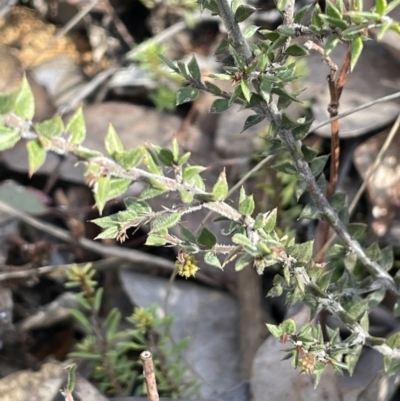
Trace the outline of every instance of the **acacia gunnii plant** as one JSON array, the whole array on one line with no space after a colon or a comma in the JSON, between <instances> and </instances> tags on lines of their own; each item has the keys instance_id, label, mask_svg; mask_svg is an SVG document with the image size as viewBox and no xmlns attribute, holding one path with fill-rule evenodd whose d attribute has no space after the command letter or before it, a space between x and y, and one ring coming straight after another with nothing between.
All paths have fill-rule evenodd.
<instances>
[{"instance_id":1,"label":"acacia gunnii plant","mask_svg":"<svg viewBox=\"0 0 400 401\"><path fill-rule=\"evenodd\" d=\"M344 194L336 192L327 197L325 177L321 173L329 157L320 155L302 142L310 130L312 121L294 120L284 111L293 102L298 102L299 93L288 91L287 84L296 80L296 57L307 57L310 50L320 49L333 79L337 69L328 56L339 42L349 47L347 73L355 67L371 29L376 29L379 37L389 29L400 33L400 25L388 16L400 1L377 0L373 9L364 10L362 0L327 2L323 11L317 2L296 10L294 0L280 0L276 3L284 22L273 32L248 24L243 30L240 24L252 15L255 9L236 0L199 0L200 8L209 10L220 17L226 28L227 36L216 49L224 72L212 75L215 80L230 80L234 83L232 92L226 92L215 84L203 79L195 56L187 65L161 57L174 73L179 74L188 84L177 91L177 104L193 101L200 90L217 96L211 107L211 112L222 113L235 103L255 112L244 121L243 131L262 120L269 125L269 154L286 154L289 161L274 166L279 170L297 177L296 196L300 197L306 190L313 204L305 207L300 217L324 220L336 234L339 240L332 250L345 261L345 269L334 274L328 263L318 263L313 260L313 242L297 243L287 236L280 236L275 230L277 210L267 210L254 216L255 202L242 187L236 207L227 198L229 189L224 170L212 187L207 188L201 176L204 167L190 164L190 153L181 154L176 139L170 149L154 145L145 145L132 149L125 149L113 127L109 127L105 139L106 155L82 146L86 132L82 110L78 109L65 126L60 116L36 124L32 124L34 101L26 79L18 93L1 95L0 100L0 150L6 150L22 139L26 140L31 175L42 165L48 151L74 155L85 164L87 184L93 188L96 204L101 213L107 201L123 195L132 182L141 181L148 185L138 197L125 199L126 209L114 215L98 218L93 222L105 230L96 238L113 238L124 241L130 228L150 225L147 245L174 246L179 250L177 264L178 273L187 278L198 271L197 261L201 256L207 264L221 268L232 262L237 270L254 267L260 275L268 268L277 271L269 296L285 294L289 305L301 301L310 307L313 315L325 310L338 318L352 334L345 339L341 339L338 331L326 327L326 336L319 324L308 324L298 329L291 319L277 326L267 325L272 334L293 347L287 351L295 366L306 372L315 374L316 384L326 366L330 365L339 372L345 369L352 373L363 346L372 347L384 355L385 372L392 373L400 370L400 332L387 339L374 337L369 334L368 312L383 299L386 291L399 298L396 280L389 272L393 264L392 250L388 247L381 249L376 244L364 249L356 239L362 228L359 224L349 224ZM183 216L205 208L230 221L226 244L218 243L215 234L205 227L193 234L180 223ZM169 192L179 193L180 201L171 209L154 210L146 200ZM173 234L168 229L180 224L180 237ZM302 44L291 42L298 37L306 38ZM355 269L356 264L362 265L364 269Z\"/></svg>"}]
</instances>

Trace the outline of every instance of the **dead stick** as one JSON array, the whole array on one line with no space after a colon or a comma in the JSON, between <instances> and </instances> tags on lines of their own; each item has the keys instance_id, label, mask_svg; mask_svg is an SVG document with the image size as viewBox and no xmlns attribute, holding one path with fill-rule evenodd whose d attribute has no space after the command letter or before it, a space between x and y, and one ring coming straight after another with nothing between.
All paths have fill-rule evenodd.
<instances>
[{"instance_id":1,"label":"dead stick","mask_svg":"<svg viewBox=\"0 0 400 401\"><path fill-rule=\"evenodd\" d=\"M152 354L148 351L143 351L140 355L143 365L143 371L145 379L147 391L147 395L148 401L159 401L159 397L157 387L152 356Z\"/></svg>"}]
</instances>

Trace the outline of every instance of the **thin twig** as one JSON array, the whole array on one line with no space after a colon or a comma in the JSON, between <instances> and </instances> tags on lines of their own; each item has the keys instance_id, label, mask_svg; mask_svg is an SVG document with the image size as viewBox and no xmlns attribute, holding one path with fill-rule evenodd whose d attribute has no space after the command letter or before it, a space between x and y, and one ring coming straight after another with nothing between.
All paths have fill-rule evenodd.
<instances>
[{"instance_id":1,"label":"thin twig","mask_svg":"<svg viewBox=\"0 0 400 401\"><path fill-rule=\"evenodd\" d=\"M148 401L159 401L159 397L157 387L153 362L152 358L152 354L148 351L143 351L140 355L142 360L143 368L143 372L145 380L147 392L147 397Z\"/></svg>"},{"instance_id":2,"label":"thin twig","mask_svg":"<svg viewBox=\"0 0 400 401\"><path fill-rule=\"evenodd\" d=\"M0 201L0 210L15 217L29 225L69 243L75 244L101 255L121 258L132 262L151 267L157 267L171 271L175 270L175 265L173 262L160 257L148 254L137 250L114 246L105 246L102 244L86 238L73 239L70 234L66 231L48 223L45 223L21 211L15 209L3 201ZM196 278L200 281L215 287L216 285L215 281L204 274L197 273Z\"/></svg>"},{"instance_id":3,"label":"thin twig","mask_svg":"<svg viewBox=\"0 0 400 401\"><path fill-rule=\"evenodd\" d=\"M312 131L316 131L321 128L329 124L333 121L341 119L346 117L357 112L371 107L377 104L385 102L396 99L400 97L400 91L399 91L392 94L385 96L363 104L343 113L340 114L335 117L327 119L314 127L312 127Z\"/></svg>"},{"instance_id":4,"label":"thin twig","mask_svg":"<svg viewBox=\"0 0 400 401\"><path fill-rule=\"evenodd\" d=\"M371 168L368 172L363 182L352 201L349 207L349 214L351 218L355 208L367 186L368 182L375 172L377 168L380 164L384 155L392 142L400 126L400 114L399 114L386 139L373 164ZM330 236L328 240L324 245L319 252L324 254L329 248L337 237L335 233ZM316 257L320 256L317 253Z\"/></svg>"}]
</instances>

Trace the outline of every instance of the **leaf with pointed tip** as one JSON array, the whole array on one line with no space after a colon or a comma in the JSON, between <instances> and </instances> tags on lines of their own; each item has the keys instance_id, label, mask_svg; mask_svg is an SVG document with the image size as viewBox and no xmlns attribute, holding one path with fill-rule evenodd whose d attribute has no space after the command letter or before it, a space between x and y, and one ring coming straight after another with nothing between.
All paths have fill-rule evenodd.
<instances>
[{"instance_id":1,"label":"leaf with pointed tip","mask_svg":"<svg viewBox=\"0 0 400 401\"><path fill-rule=\"evenodd\" d=\"M30 140L32 141L28 141L26 145L28 154L29 166L29 177L33 177L32 176L41 166L44 162L46 158L46 151L42 145L39 140Z\"/></svg>"},{"instance_id":2,"label":"leaf with pointed tip","mask_svg":"<svg viewBox=\"0 0 400 401\"><path fill-rule=\"evenodd\" d=\"M205 81L204 84L206 87L212 94L217 95L217 96L222 94L222 90L216 85L208 81Z\"/></svg>"},{"instance_id":3,"label":"leaf with pointed tip","mask_svg":"<svg viewBox=\"0 0 400 401\"><path fill-rule=\"evenodd\" d=\"M204 226L201 230L200 234L197 236L196 240L197 244L204 246L208 248L212 248L217 242L217 239L215 235L209 230L205 227Z\"/></svg>"},{"instance_id":4,"label":"leaf with pointed tip","mask_svg":"<svg viewBox=\"0 0 400 401\"><path fill-rule=\"evenodd\" d=\"M249 25L244 29L243 34L246 39L250 38L258 31L260 27L255 25Z\"/></svg>"},{"instance_id":5,"label":"leaf with pointed tip","mask_svg":"<svg viewBox=\"0 0 400 401\"><path fill-rule=\"evenodd\" d=\"M113 157L115 153L124 151L123 145L119 137L112 124L110 123L109 125L107 134L105 138L105 146L108 154Z\"/></svg>"},{"instance_id":6,"label":"leaf with pointed tip","mask_svg":"<svg viewBox=\"0 0 400 401\"><path fill-rule=\"evenodd\" d=\"M95 240L102 239L115 239L117 236L119 231L118 226L112 226L110 227L109 227L103 231L97 236L96 236Z\"/></svg>"},{"instance_id":7,"label":"leaf with pointed tip","mask_svg":"<svg viewBox=\"0 0 400 401\"><path fill-rule=\"evenodd\" d=\"M128 189L131 184L131 180L130 179L122 178L118 178L112 177L110 181L110 185L108 199L106 200L110 200L118 197L124 194Z\"/></svg>"},{"instance_id":8,"label":"leaf with pointed tip","mask_svg":"<svg viewBox=\"0 0 400 401\"><path fill-rule=\"evenodd\" d=\"M35 129L38 134L38 135L43 136L47 138L52 138L58 136L62 134L64 130L64 124L61 118L62 117L58 115L52 118L36 124Z\"/></svg>"},{"instance_id":9,"label":"leaf with pointed tip","mask_svg":"<svg viewBox=\"0 0 400 401\"><path fill-rule=\"evenodd\" d=\"M296 44L289 46L287 50L286 49L286 54L296 57L300 57L309 55L309 51L304 47L300 45Z\"/></svg>"},{"instance_id":10,"label":"leaf with pointed tip","mask_svg":"<svg viewBox=\"0 0 400 401\"><path fill-rule=\"evenodd\" d=\"M257 9L253 7L245 4L244 5L240 5L236 10L234 19L235 17L236 22L240 22L239 23L244 21L253 14L256 10Z\"/></svg>"},{"instance_id":11,"label":"leaf with pointed tip","mask_svg":"<svg viewBox=\"0 0 400 401\"><path fill-rule=\"evenodd\" d=\"M252 262L254 258L251 255L247 254L243 254L235 263L235 269L236 271L240 271Z\"/></svg>"},{"instance_id":12,"label":"leaf with pointed tip","mask_svg":"<svg viewBox=\"0 0 400 401\"><path fill-rule=\"evenodd\" d=\"M230 104L229 99L217 99L215 100L214 100L210 108L210 113L212 113L216 114L221 113L227 110L230 106Z\"/></svg>"},{"instance_id":13,"label":"leaf with pointed tip","mask_svg":"<svg viewBox=\"0 0 400 401\"><path fill-rule=\"evenodd\" d=\"M249 195L251 196L246 196L244 200L243 201L239 203L239 211L242 215L247 216L251 216L255 208L255 204L254 202L253 195Z\"/></svg>"},{"instance_id":14,"label":"leaf with pointed tip","mask_svg":"<svg viewBox=\"0 0 400 401\"><path fill-rule=\"evenodd\" d=\"M121 152L116 152L114 155L116 161L123 167L127 169L129 169L133 168L137 166L141 163L143 155L143 149L139 147L140 148L133 148L133 149Z\"/></svg>"},{"instance_id":15,"label":"leaf with pointed tip","mask_svg":"<svg viewBox=\"0 0 400 401\"><path fill-rule=\"evenodd\" d=\"M216 201L223 201L226 197L228 193L229 189L228 184L226 179L226 175L225 168L220 174L218 179L214 186L213 187L212 193L215 198Z\"/></svg>"},{"instance_id":16,"label":"leaf with pointed tip","mask_svg":"<svg viewBox=\"0 0 400 401\"><path fill-rule=\"evenodd\" d=\"M358 36L352 40L351 47L351 70L352 72L361 54L363 47L363 41L361 37L362 36Z\"/></svg>"},{"instance_id":17,"label":"leaf with pointed tip","mask_svg":"<svg viewBox=\"0 0 400 401\"><path fill-rule=\"evenodd\" d=\"M86 126L83 114L82 107L79 107L76 111L70 118L68 122L66 127L66 131L70 133L70 138L69 136L68 142L75 145L80 145L84 141L86 134Z\"/></svg>"},{"instance_id":18,"label":"leaf with pointed tip","mask_svg":"<svg viewBox=\"0 0 400 401\"><path fill-rule=\"evenodd\" d=\"M199 92L198 89L189 87L183 87L178 90L176 100L176 105L180 105L189 102L193 101L198 95Z\"/></svg>"},{"instance_id":19,"label":"leaf with pointed tip","mask_svg":"<svg viewBox=\"0 0 400 401\"><path fill-rule=\"evenodd\" d=\"M286 161L273 166L271 167L286 174L295 175L299 174L298 173L294 165L290 162Z\"/></svg>"},{"instance_id":20,"label":"leaf with pointed tip","mask_svg":"<svg viewBox=\"0 0 400 401\"><path fill-rule=\"evenodd\" d=\"M195 235L189 230L182 226L180 226L180 232L182 236L183 236L185 240L193 244L195 244L197 243L197 239Z\"/></svg>"},{"instance_id":21,"label":"leaf with pointed tip","mask_svg":"<svg viewBox=\"0 0 400 401\"><path fill-rule=\"evenodd\" d=\"M282 336L284 334L283 329L279 326L271 324L266 324L267 327L270 332L273 336L278 338Z\"/></svg>"},{"instance_id":22,"label":"leaf with pointed tip","mask_svg":"<svg viewBox=\"0 0 400 401\"><path fill-rule=\"evenodd\" d=\"M312 256L313 248L313 241L307 241L307 242L288 247L287 249L287 253L300 262L304 262L305 263L309 262Z\"/></svg>"},{"instance_id":23,"label":"leaf with pointed tip","mask_svg":"<svg viewBox=\"0 0 400 401\"><path fill-rule=\"evenodd\" d=\"M21 87L16 97L14 105L14 112L19 116L25 120L31 121L33 117L35 110L35 104L33 95L30 86L25 75L22 81Z\"/></svg>"},{"instance_id":24,"label":"leaf with pointed tip","mask_svg":"<svg viewBox=\"0 0 400 401\"><path fill-rule=\"evenodd\" d=\"M318 208L313 205L307 204L302 210L299 216L299 219L309 219L313 220L314 219L318 219L320 216L320 212Z\"/></svg>"},{"instance_id":25,"label":"leaf with pointed tip","mask_svg":"<svg viewBox=\"0 0 400 401\"><path fill-rule=\"evenodd\" d=\"M143 161L145 165L149 172L154 174L157 175L163 175L163 171L161 167L159 166L158 162L151 151L145 147L143 147L142 150Z\"/></svg>"},{"instance_id":26,"label":"leaf with pointed tip","mask_svg":"<svg viewBox=\"0 0 400 401\"><path fill-rule=\"evenodd\" d=\"M157 233L150 233L147 238L145 245L152 246L165 246L167 242L167 241L164 236Z\"/></svg>"},{"instance_id":27,"label":"leaf with pointed tip","mask_svg":"<svg viewBox=\"0 0 400 401\"><path fill-rule=\"evenodd\" d=\"M264 214L264 217L263 228L266 233L269 233L275 228L277 220L277 208L275 208L270 211Z\"/></svg>"},{"instance_id":28,"label":"leaf with pointed tip","mask_svg":"<svg viewBox=\"0 0 400 401\"><path fill-rule=\"evenodd\" d=\"M204 258L205 263L206 263L209 265L222 269L221 263L220 262L218 258L212 251L209 251L205 253Z\"/></svg>"},{"instance_id":29,"label":"leaf with pointed tip","mask_svg":"<svg viewBox=\"0 0 400 401\"><path fill-rule=\"evenodd\" d=\"M1 151L12 148L18 141L21 137L19 132L17 130L10 128L2 126L0 126L0 151Z\"/></svg>"},{"instance_id":30,"label":"leaf with pointed tip","mask_svg":"<svg viewBox=\"0 0 400 401\"><path fill-rule=\"evenodd\" d=\"M184 182L188 182L189 181L195 176L206 170L206 168L201 166L189 166L184 168L182 176Z\"/></svg>"},{"instance_id":31,"label":"leaf with pointed tip","mask_svg":"<svg viewBox=\"0 0 400 401\"><path fill-rule=\"evenodd\" d=\"M173 62L169 59L163 55L162 54L158 54L159 58L169 67L174 71L177 73L179 73L179 70Z\"/></svg>"},{"instance_id":32,"label":"leaf with pointed tip","mask_svg":"<svg viewBox=\"0 0 400 401\"><path fill-rule=\"evenodd\" d=\"M317 176L321 174L325 166L327 161L330 156L329 155L325 155L323 156L317 157L311 161L310 166L310 168L314 176Z\"/></svg>"},{"instance_id":33,"label":"leaf with pointed tip","mask_svg":"<svg viewBox=\"0 0 400 401\"><path fill-rule=\"evenodd\" d=\"M191 60L188 64L188 69L190 74L193 79L199 81L201 78L201 74L200 69L197 62L196 58L193 56Z\"/></svg>"},{"instance_id":34,"label":"leaf with pointed tip","mask_svg":"<svg viewBox=\"0 0 400 401\"><path fill-rule=\"evenodd\" d=\"M251 115L248 117L247 118L244 124L243 130L240 132L242 133L248 129L249 128L259 123L265 119L265 116L258 114L254 114L256 115Z\"/></svg>"},{"instance_id":35,"label":"leaf with pointed tip","mask_svg":"<svg viewBox=\"0 0 400 401\"><path fill-rule=\"evenodd\" d=\"M176 212L175 213L171 213L165 214L155 219L151 222L151 228L153 232L159 231L165 229L172 227L179 223L180 220L182 216L180 213Z\"/></svg>"},{"instance_id":36,"label":"leaf with pointed tip","mask_svg":"<svg viewBox=\"0 0 400 401\"><path fill-rule=\"evenodd\" d=\"M106 203L109 198L109 195L111 187L111 177L109 176L100 176L96 183L94 194L96 205L99 211L100 216L101 215L103 210Z\"/></svg>"}]
</instances>

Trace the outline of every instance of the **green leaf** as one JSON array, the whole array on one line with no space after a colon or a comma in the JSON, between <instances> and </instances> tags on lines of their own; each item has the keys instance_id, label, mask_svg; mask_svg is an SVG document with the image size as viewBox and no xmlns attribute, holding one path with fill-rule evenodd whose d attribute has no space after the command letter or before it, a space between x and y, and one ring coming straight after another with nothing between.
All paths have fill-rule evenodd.
<instances>
[{"instance_id":1,"label":"green leaf","mask_svg":"<svg viewBox=\"0 0 400 401\"><path fill-rule=\"evenodd\" d=\"M264 214L263 229L264 229L266 233L270 233L275 227L277 219L277 208L275 208L270 211L265 213Z\"/></svg>"},{"instance_id":2,"label":"green leaf","mask_svg":"<svg viewBox=\"0 0 400 401\"><path fill-rule=\"evenodd\" d=\"M82 109L80 106L76 111L73 116L71 116L68 122L65 130L71 134L68 140L69 143L76 145L80 145L84 141L86 134L86 126Z\"/></svg>"},{"instance_id":3,"label":"green leaf","mask_svg":"<svg viewBox=\"0 0 400 401\"><path fill-rule=\"evenodd\" d=\"M110 181L111 183L111 178L108 174L107 176L100 176L96 183L94 194L96 205L99 211L100 216L101 215L103 210L106 203L109 198L109 193L111 188Z\"/></svg>"},{"instance_id":4,"label":"green leaf","mask_svg":"<svg viewBox=\"0 0 400 401\"><path fill-rule=\"evenodd\" d=\"M297 261L306 263L309 262L312 256L313 248L313 241L309 241L304 243L295 245L287 248L287 253L297 260Z\"/></svg>"},{"instance_id":5,"label":"green leaf","mask_svg":"<svg viewBox=\"0 0 400 401\"><path fill-rule=\"evenodd\" d=\"M239 23L244 21L256 11L256 8L253 7L248 5L240 5L236 10L235 14L235 18L236 22L240 22Z\"/></svg>"},{"instance_id":6,"label":"green leaf","mask_svg":"<svg viewBox=\"0 0 400 401\"><path fill-rule=\"evenodd\" d=\"M313 205L309 204L306 204L306 205L302 210L299 216L299 220L302 219L312 219L310 220L318 219L320 216L320 212L318 208Z\"/></svg>"},{"instance_id":7,"label":"green leaf","mask_svg":"<svg viewBox=\"0 0 400 401\"><path fill-rule=\"evenodd\" d=\"M106 229L97 236L96 235L95 240L102 239L115 239L117 236L119 232L119 230L117 226L113 226Z\"/></svg>"},{"instance_id":8,"label":"green leaf","mask_svg":"<svg viewBox=\"0 0 400 401\"><path fill-rule=\"evenodd\" d=\"M196 236L189 230L182 226L180 228L180 232L182 236L183 236L185 240L189 242L189 243L196 244L197 240Z\"/></svg>"},{"instance_id":9,"label":"green leaf","mask_svg":"<svg viewBox=\"0 0 400 401\"><path fill-rule=\"evenodd\" d=\"M150 150L145 147L142 148L143 156L143 161L145 165L149 172L158 175L162 176L163 175L163 171L161 167L159 165L153 154Z\"/></svg>"},{"instance_id":10,"label":"green leaf","mask_svg":"<svg viewBox=\"0 0 400 401\"><path fill-rule=\"evenodd\" d=\"M173 62L169 59L163 55L162 54L158 54L159 58L169 67L174 71L177 73L179 73L179 70Z\"/></svg>"},{"instance_id":11,"label":"green leaf","mask_svg":"<svg viewBox=\"0 0 400 401\"><path fill-rule=\"evenodd\" d=\"M301 23L303 18L307 13L309 10L311 6L312 5L308 5L304 6L295 13L294 22L295 23L299 24Z\"/></svg>"},{"instance_id":12,"label":"green leaf","mask_svg":"<svg viewBox=\"0 0 400 401\"><path fill-rule=\"evenodd\" d=\"M52 138L58 136L62 134L64 130L64 125L60 115L58 115L52 118L36 124L35 129L38 134L47 138Z\"/></svg>"},{"instance_id":13,"label":"green leaf","mask_svg":"<svg viewBox=\"0 0 400 401\"><path fill-rule=\"evenodd\" d=\"M376 0L376 12L381 16L385 14L387 7L387 1L385 0Z\"/></svg>"},{"instance_id":14,"label":"green leaf","mask_svg":"<svg viewBox=\"0 0 400 401\"><path fill-rule=\"evenodd\" d=\"M245 246L253 248L253 243L246 235L238 233L234 235L233 234L232 241L234 243L243 246Z\"/></svg>"},{"instance_id":15,"label":"green leaf","mask_svg":"<svg viewBox=\"0 0 400 401\"><path fill-rule=\"evenodd\" d=\"M368 310L369 305L369 301L367 298L359 301L357 301L350 306L347 311L353 318L357 320L360 319L363 314Z\"/></svg>"},{"instance_id":16,"label":"green leaf","mask_svg":"<svg viewBox=\"0 0 400 401\"><path fill-rule=\"evenodd\" d=\"M348 231L352 238L359 240L366 230L367 228L367 224L363 223L350 223L347 227Z\"/></svg>"},{"instance_id":17,"label":"green leaf","mask_svg":"<svg viewBox=\"0 0 400 401\"><path fill-rule=\"evenodd\" d=\"M243 34L246 39L250 38L258 31L260 27L255 25L249 25L244 29Z\"/></svg>"},{"instance_id":18,"label":"green leaf","mask_svg":"<svg viewBox=\"0 0 400 401\"><path fill-rule=\"evenodd\" d=\"M221 113L227 110L230 106L230 104L229 99L217 99L215 100L214 100L210 108L210 113Z\"/></svg>"},{"instance_id":19,"label":"green leaf","mask_svg":"<svg viewBox=\"0 0 400 401\"><path fill-rule=\"evenodd\" d=\"M32 140L28 141L26 145L27 149L29 164L29 178L41 167L44 162L46 158L46 151L42 145L39 140Z\"/></svg>"},{"instance_id":20,"label":"green leaf","mask_svg":"<svg viewBox=\"0 0 400 401\"><path fill-rule=\"evenodd\" d=\"M310 147L306 146L303 144L301 148L304 158L308 163L312 161L317 155L319 153L318 150Z\"/></svg>"},{"instance_id":21,"label":"green leaf","mask_svg":"<svg viewBox=\"0 0 400 401\"><path fill-rule=\"evenodd\" d=\"M395 349L400 348L400 332L397 332L392 335L387 339L387 343L391 348Z\"/></svg>"},{"instance_id":22,"label":"green leaf","mask_svg":"<svg viewBox=\"0 0 400 401\"><path fill-rule=\"evenodd\" d=\"M295 175L299 174L298 173L295 167L291 162L286 161L273 166L271 167L286 174Z\"/></svg>"},{"instance_id":23,"label":"green leaf","mask_svg":"<svg viewBox=\"0 0 400 401\"><path fill-rule=\"evenodd\" d=\"M147 238L145 245L152 246L165 246L167 243L165 236L158 233L150 233Z\"/></svg>"},{"instance_id":24,"label":"green leaf","mask_svg":"<svg viewBox=\"0 0 400 401\"><path fill-rule=\"evenodd\" d=\"M240 82L241 89L246 101L249 102L250 100L251 93L250 89L249 84L246 79L242 79Z\"/></svg>"},{"instance_id":25,"label":"green leaf","mask_svg":"<svg viewBox=\"0 0 400 401\"><path fill-rule=\"evenodd\" d=\"M271 334L275 337L280 338L284 333L281 327L276 325L270 324L266 324L267 327Z\"/></svg>"},{"instance_id":26,"label":"green leaf","mask_svg":"<svg viewBox=\"0 0 400 401\"><path fill-rule=\"evenodd\" d=\"M172 167L173 163L173 154L171 150L159 146L153 145L154 150L155 149L157 156L161 163L168 167Z\"/></svg>"},{"instance_id":27,"label":"green leaf","mask_svg":"<svg viewBox=\"0 0 400 401\"><path fill-rule=\"evenodd\" d=\"M295 334L296 330L296 324L294 320L292 319L288 319L281 323L279 326L283 332L284 334L288 334L290 335Z\"/></svg>"},{"instance_id":28,"label":"green leaf","mask_svg":"<svg viewBox=\"0 0 400 401\"><path fill-rule=\"evenodd\" d=\"M112 177L110 181L110 186L109 190L108 199L106 200L110 200L118 197L124 194L128 189L131 184L132 181L130 179L122 178L118 178Z\"/></svg>"},{"instance_id":29,"label":"green leaf","mask_svg":"<svg viewBox=\"0 0 400 401\"><path fill-rule=\"evenodd\" d=\"M34 115L35 109L34 97L27 79L25 75L22 81L21 87L16 97L14 105L14 112L19 116L25 120L31 121Z\"/></svg>"},{"instance_id":30,"label":"green leaf","mask_svg":"<svg viewBox=\"0 0 400 401\"><path fill-rule=\"evenodd\" d=\"M21 137L19 132L17 130L10 128L2 126L0 126L0 151L2 151L11 148L19 141Z\"/></svg>"},{"instance_id":31,"label":"green leaf","mask_svg":"<svg viewBox=\"0 0 400 401\"><path fill-rule=\"evenodd\" d=\"M340 39L339 39L338 35L334 34L334 35L329 36L325 43L324 50L325 57L326 56L328 56L336 46L339 42Z\"/></svg>"},{"instance_id":32,"label":"green leaf","mask_svg":"<svg viewBox=\"0 0 400 401\"><path fill-rule=\"evenodd\" d=\"M113 155L115 159L120 165L126 169L130 169L136 167L141 163L143 156L143 149L140 147L136 148L133 148L133 149L121 152L117 152Z\"/></svg>"},{"instance_id":33,"label":"green leaf","mask_svg":"<svg viewBox=\"0 0 400 401\"><path fill-rule=\"evenodd\" d=\"M288 48L285 53L291 56L298 57L305 56L309 55L309 51L304 47L300 45L296 44L293 45L288 47Z\"/></svg>"},{"instance_id":34,"label":"green leaf","mask_svg":"<svg viewBox=\"0 0 400 401\"><path fill-rule=\"evenodd\" d=\"M239 203L239 212L243 215L247 216L251 216L255 208L255 205L254 200L252 194L251 196L247 196L243 201Z\"/></svg>"},{"instance_id":35,"label":"green leaf","mask_svg":"<svg viewBox=\"0 0 400 401\"><path fill-rule=\"evenodd\" d=\"M260 86L260 93L264 100L268 103L269 103L271 99L272 84L273 83L269 80L264 76L263 75Z\"/></svg>"},{"instance_id":36,"label":"green leaf","mask_svg":"<svg viewBox=\"0 0 400 401\"><path fill-rule=\"evenodd\" d=\"M17 95L17 93L13 93L9 94L0 94L0 115L2 114L6 114L13 111L14 107L14 105Z\"/></svg>"},{"instance_id":37,"label":"green leaf","mask_svg":"<svg viewBox=\"0 0 400 401\"><path fill-rule=\"evenodd\" d=\"M188 64L188 69L190 74L193 79L199 81L201 78L201 74L200 69L197 62L196 58L193 56L191 60Z\"/></svg>"},{"instance_id":38,"label":"green leaf","mask_svg":"<svg viewBox=\"0 0 400 401\"><path fill-rule=\"evenodd\" d=\"M189 191L185 190L180 190L178 191L181 199L183 203L191 203L193 201L194 197L193 193Z\"/></svg>"},{"instance_id":39,"label":"green leaf","mask_svg":"<svg viewBox=\"0 0 400 401\"><path fill-rule=\"evenodd\" d=\"M97 218L90 221L102 228L108 228L112 226L116 225L118 220L116 215L109 215L111 216L107 216L99 218Z\"/></svg>"},{"instance_id":40,"label":"green leaf","mask_svg":"<svg viewBox=\"0 0 400 401\"><path fill-rule=\"evenodd\" d=\"M226 177L225 168L220 174L218 179L214 186L213 187L212 193L215 198L216 201L223 201L226 197L228 194L229 189Z\"/></svg>"},{"instance_id":41,"label":"green leaf","mask_svg":"<svg viewBox=\"0 0 400 401\"><path fill-rule=\"evenodd\" d=\"M295 139L298 140L303 140L309 133L310 128L313 122L313 120L309 120L311 121L308 121L303 124L299 125L292 130L292 133Z\"/></svg>"},{"instance_id":42,"label":"green leaf","mask_svg":"<svg viewBox=\"0 0 400 401\"><path fill-rule=\"evenodd\" d=\"M71 309L67 308L68 311L77 322L85 329L87 333L91 333L93 331L92 326L90 322L86 316L80 311L76 309Z\"/></svg>"},{"instance_id":43,"label":"green leaf","mask_svg":"<svg viewBox=\"0 0 400 401\"><path fill-rule=\"evenodd\" d=\"M329 25L333 27L334 28L338 28L342 30L343 30L347 29L348 25L347 22L342 19L334 18L324 15L320 15L321 18L329 23Z\"/></svg>"},{"instance_id":44,"label":"green leaf","mask_svg":"<svg viewBox=\"0 0 400 401\"><path fill-rule=\"evenodd\" d=\"M333 194L329 201L329 202L331 206L336 212L340 212L345 206L346 200L346 193L342 192L337 192Z\"/></svg>"},{"instance_id":45,"label":"green leaf","mask_svg":"<svg viewBox=\"0 0 400 401\"><path fill-rule=\"evenodd\" d=\"M325 156L316 157L310 164L310 168L314 176L317 176L322 173L323 170L329 157L331 156L327 155L323 155Z\"/></svg>"},{"instance_id":46,"label":"green leaf","mask_svg":"<svg viewBox=\"0 0 400 401\"><path fill-rule=\"evenodd\" d=\"M217 239L215 235L209 230L205 227L203 227L200 233L196 239L197 244L202 245L208 248L212 248L217 242Z\"/></svg>"},{"instance_id":47,"label":"green leaf","mask_svg":"<svg viewBox=\"0 0 400 401\"><path fill-rule=\"evenodd\" d=\"M107 134L105 138L105 144L106 150L109 155L113 157L116 152L123 152L124 150L123 145L119 137L112 124L110 123L109 125Z\"/></svg>"},{"instance_id":48,"label":"green leaf","mask_svg":"<svg viewBox=\"0 0 400 401\"><path fill-rule=\"evenodd\" d=\"M331 283L332 273L334 272L330 271L326 271L319 277L317 281L317 285L321 291L325 292L328 288L330 283Z\"/></svg>"},{"instance_id":49,"label":"green leaf","mask_svg":"<svg viewBox=\"0 0 400 401\"><path fill-rule=\"evenodd\" d=\"M340 11L331 1L327 0L326 3L326 13L329 17L339 19L343 19L342 15Z\"/></svg>"},{"instance_id":50,"label":"green leaf","mask_svg":"<svg viewBox=\"0 0 400 401\"><path fill-rule=\"evenodd\" d=\"M209 251L205 253L204 258L205 263L206 263L209 265L217 267L222 269L221 263L220 262L218 258L213 252Z\"/></svg>"},{"instance_id":51,"label":"green leaf","mask_svg":"<svg viewBox=\"0 0 400 401\"><path fill-rule=\"evenodd\" d=\"M216 85L208 81L204 81L204 84L211 93L218 96L219 95L221 95L223 93L221 89Z\"/></svg>"},{"instance_id":52,"label":"green leaf","mask_svg":"<svg viewBox=\"0 0 400 401\"><path fill-rule=\"evenodd\" d=\"M357 36L352 40L351 49L351 70L352 72L361 54L363 47L363 41L361 37L362 36Z\"/></svg>"},{"instance_id":53,"label":"green leaf","mask_svg":"<svg viewBox=\"0 0 400 401\"><path fill-rule=\"evenodd\" d=\"M193 177L199 174L205 170L206 170L206 168L201 166L189 166L184 168L182 176L183 177L183 181L186 182L190 181Z\"/></svg>"},{"instance_id":54,"label":"green leaf","mask_svg":"<svg viewBox=\"0 0 400 401\"><path fill-rule=\"evenodd\" d=\"M158 231L172 227L179 223L180 220L182 216L180 213L176 212L177 213L172 213L164 214L161 216L155 219L151 222L151 228L153 232Z\"/></svg>"},{"instance_id":55,"label":"green leaf","mask_svg":"<svg viewBox=\"0 0 400 401\"><path fill-rule=\"evenodd\" d=\"M249 128L259 123L265 119L266 117L262 115L258 114L254 114L256 115L252 115L248 116L244 124L243 130L240 132L242 133L248 129Z\"/></svg>"},{"instance_id":56,"label":"green leaf","mask_svg":"<svg viewBox=\"0 0 400 401\"><path fill-rule=\"evenodd\" d=\"M357 255L354 253L350 253L345 256L343 260L344 265L349 272L349 273L353 274L357 261Z\"/></svg>"},{"instance_id":57,"label":"green leaf","mask_svg":"<svg viewBox=\"0 0 400 401\"><path fill-rule=\"evenodd\" d=\"M394 261L393 251L392 246L389 245L381 250L381 257L379 262L381 266L384 270L389 271L392 269Z\"/></svg>"},{"instance_id":58,"label":"green leaf","mask_svg":"<svg viewBox=\"0 0 400 401\"><path fill-rule=\"evenodd\" d=\"M180 105L189 102L193 101L197 96L199 92L198 89L189 87L183 87L178 90L177 93L176 101L176 105Z\"/></svg>"}]
</instances>

